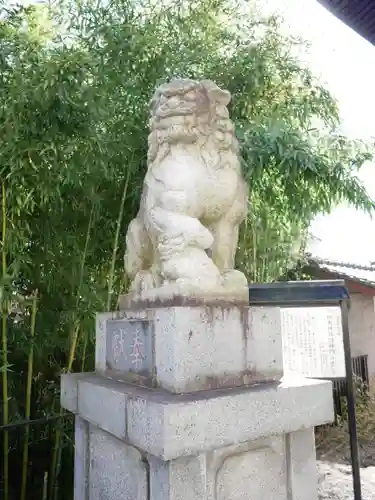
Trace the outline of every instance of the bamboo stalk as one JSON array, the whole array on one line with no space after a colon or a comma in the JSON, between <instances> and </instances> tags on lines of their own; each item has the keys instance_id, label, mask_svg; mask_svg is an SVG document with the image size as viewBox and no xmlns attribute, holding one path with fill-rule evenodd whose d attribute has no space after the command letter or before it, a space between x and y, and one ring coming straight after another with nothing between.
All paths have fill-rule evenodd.
<instances>
[{"instance_id":1,"label":"bamboo stalk","mask_svg":"<svg viewBox=\"0 0 375 500\"><path fill-rule=\"evenodd\" d=\"M79 300L82 284L83 284L84 270L87 254L91 231L94 218L94 213L95 205L93 201L91 208L88 225L86 233L84 250L83 252L83 256L82 256L80 269L79 280L77 292L76 305L76 309L78 306Z\"/></svg>"},{"instance_id":2,"label":"bamboo stalk","mask_svg":"<svg viewBox=\"0 0 375 500\"><path fill-rule=\"evenodd\" d=\"M34 348L35 326L36 322L37 302L37 289L33 294L31 315L30 336L30 348L28 358L27 380L26 391L26 400L25 419L30 420L31 404L32 380L33 374ZM20 500L25 500L27 482L28 462L29 440L29 425L25 426L24 444L23 451L22 470L21 491Z\"/></svg>"},{"instance_id":3,"label":"bamboo stalk","mask_svg":"<svg viewBox=\"0 0 375 500\"><path fill-rule=\"evenodd\" d=\"M257 234L255 225L254 222L251 226L252 238L253 263L252 264L253 268L252 270L253 278L254 282L260 281L259 280L257 264Z\"/></svg>"},{"instance_id":4,"label":"bamboo stalk","mask_svg":"<svg viewBox=\"0 0 375 500\"><path fill-rule=\"evenodd\" d=\"M86 354L87 350L88 338L88 333L87 330L84 334L84 340L82 356L81 372L84 372L85 370Z\"/></svg>"},{"instance_id":5,"label":"bamboo stalk","mask_svg":"<svg viewBox=\"0 0 375 500\"><path fill-rule=\"evenodd\" d=\"M52 460L51 465L51 472L49 484L49 499L54 500L55 495L54 494L60 461L61 461L61 429L57 427L55 434L55 442L53 450ZM69 355L67 369L67 373L71 372L72 367L75 355L79 334L79 323L75 328L73 334L71 346ZM60 407L60 416L62 416L64 412L63 408Z\"/></svg>"},{"instance_id":6,"label":"bamboo stalk","mask_svg":"<svg viewBox=\"0 0 375 500\"><path fill-rule=\"evenodd\" d=\"M58 466L60 461L61 453L61 430L58 426L55 433L55 440L52 457L51 466L51 471L49 479L49 494L48 496L49 500L54 500L54 491L55 489L58 470ZM69 355L67 369L66 367L67 374L71 371L75 355L76 347L78 342L79 332L79 323L74 329ZM60 407L59 415L62 416L64 412L63 408Z\"/></svg>"},{"instance_id":7,"label":"bamboo stalk","mask_svg":"<svg viewBox=\"0 0 375 500\"><path fill-rule=\"evenodd\" d=\"M47 500L47 494L48 476L48 472L45 472L44 477L43 483L43 487L42 500Z\"/></svg>"},{"instance_id":8,"label":"bamboo stalk","mask_svg":"<svg viewBox=\"0 0 375 500\"><path fill-rule=\"evenodd\" d=\"M117 220L116 229L113 247L112 256L109 275L108 282L108 286L107 305L106 310L109 311L111 306L111 302L113 290L112 290L114 278L115 270L115 266L117 254L119 237L121 227L121 223L123 218L124 208L130 176L130 168L128 168L127 175L125 182L121 200L119 212Z\"/></svg>"},{"instance_id":9,"label":"bamboo stalk","mask_svg":"<svg viewBox=\"0 0 375 500\"><path fill-rule=\"evenodd\" d=\"M7 309L6 298L4 295L2 306L2 362L3 366L2 377L3 414L3 425L9 424L8 382L8 370L7 319ZM2 183L2 275L4 283L7 272L6 251L5 245L6 243L6 231L7 227L6 222L6 188L4 180ZM8 431L5 430L3 434L3 472L4 494L4 500L9 500L9 461L8 457L9 447L9 438Z\"/></svg>"},{"instance_id":10,"label":"bamboo stalk","mask_svg":"<svg viewBox=\"0 0 375 500\"><path fill-rule=\"evenodd\" d=\"M68 373L71 372L73 363L75 358L75 353L78 342L80 327L79 322L75 327L73 334L71 346L69 354L68 363L67 368L66 369Z\"/></svg>"}]
</instances>

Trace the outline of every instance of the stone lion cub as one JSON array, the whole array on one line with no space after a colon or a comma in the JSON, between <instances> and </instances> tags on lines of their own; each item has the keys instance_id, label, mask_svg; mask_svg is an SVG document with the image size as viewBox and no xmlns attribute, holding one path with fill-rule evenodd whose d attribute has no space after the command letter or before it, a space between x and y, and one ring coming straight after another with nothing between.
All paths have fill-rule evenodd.
<instances>
[{"instance_id":1,"label":"stone lion cub","mask_svg":"<svg viewBox=\"0 0 375 500\"><path fill-rule=\"evenodd\" d=\"M132 279L131 291L141 293L145 290L167 286L174 286L181 290L220 291L233 291L247 286L246 277L234 268L239 226L246 216L248 199L248 187L241 173L237 142L227 108L230 101L230 92L221 89L213 82L206 80L175 79L157 88L150 104L151 112L148 158L148 169L144 181L139 212L129 225L126 239L125 270Z\"/></svg>"}]
</instances>

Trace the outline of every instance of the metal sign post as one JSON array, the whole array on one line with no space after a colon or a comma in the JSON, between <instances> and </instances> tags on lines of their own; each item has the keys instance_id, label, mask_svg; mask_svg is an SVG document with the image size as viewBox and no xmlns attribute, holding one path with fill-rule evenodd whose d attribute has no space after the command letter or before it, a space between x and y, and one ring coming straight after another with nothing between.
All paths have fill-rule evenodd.
<instances>
[{"instance_id":1,"label":"metal sign post","mask_svg":"<svg viewBox=\"0 0 375 500\"><path fill-rule=\"evenodd\" d=\"M347 390L346 399L347 397L348 426L350 441L352 468L354 500L362 500L361 490L360 467L356 419L356 408L355 401L354 384L351 357L351 352L349 332L349 320L348 316L349 308L349 304L348 300L343 300L341 303L342 325L343 331L343 340L345 356Z\"/></svg>"},{"instance_id":2,"label":"metal sign post","mask_svg":"<svg viewBox=\"0 0 375 500\"><path fill-rule=\"evenodd\" d=\"M323 281L278 282L267 284L249 284L249 305L272 306L288 309L296 308L339 307L341 311L340 345L337 344L337 335L333 332L332 321L330 325L331 339L324 338L324 332L314 332L312 327L305 333L304 341L313 343L315 339L314 333L320 334L321 345L311 346L318 350L323 344L325 351L324 363L311 363L309 356L301 360L300 367L292 367L298 374L311 378L333 379L345 376L347 385L348 431L349 430L353 480L354 500L362 500L360 476L360 467L356 421L354 384L351 357L348 314L350 299L344 280L327 280ZM306 373L307 366L310 371ZM326 345L331 342L330 346Z\"/></svg>"}]
</instances>

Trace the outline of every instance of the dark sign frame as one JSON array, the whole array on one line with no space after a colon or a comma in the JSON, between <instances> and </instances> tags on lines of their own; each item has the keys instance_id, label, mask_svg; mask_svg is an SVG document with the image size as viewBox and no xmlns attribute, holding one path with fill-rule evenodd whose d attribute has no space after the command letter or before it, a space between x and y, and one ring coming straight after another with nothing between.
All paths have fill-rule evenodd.
<instances>
[{"instance_id":1,"label":"dark sign frame","mask_svg":"<svg viewBox=\"0 0 375 500\"><path fill-rule=\"evenodd\" d=\"M350 296L343 280L314 280L310 281L286 281L282 282L253 284L249 285L249 305L284 307L307 307L340 306L343 334L343 343L345 359L347 390L348 426L350 442L354 496L354 500L362 500L360 474L360 467L356 418L355 397L349 331L349 320L348 316L350 305Z\"/></svg>"}]
</instances>

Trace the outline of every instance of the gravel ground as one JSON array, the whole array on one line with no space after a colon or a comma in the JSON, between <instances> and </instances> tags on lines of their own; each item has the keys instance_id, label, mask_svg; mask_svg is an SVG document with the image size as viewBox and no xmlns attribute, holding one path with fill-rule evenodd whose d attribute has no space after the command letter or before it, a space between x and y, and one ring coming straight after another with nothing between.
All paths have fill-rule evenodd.
<instances>
[{"instance_id":1,"label":"gravel ground","mask_svg":"<svg viewBox=\"0 0 375 500\"><path fill-rule=\"evenodd\" d=\"M352 473L350 465L341 464L328 462L318 461L318 484L319 500L353 500ZM361 469L362 500L375 500L375 467L372 466Z\"/></svg>"}]
</instances>

